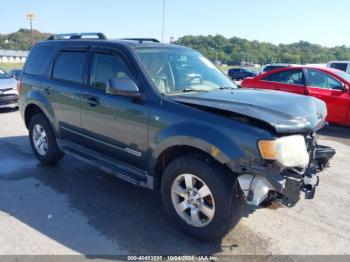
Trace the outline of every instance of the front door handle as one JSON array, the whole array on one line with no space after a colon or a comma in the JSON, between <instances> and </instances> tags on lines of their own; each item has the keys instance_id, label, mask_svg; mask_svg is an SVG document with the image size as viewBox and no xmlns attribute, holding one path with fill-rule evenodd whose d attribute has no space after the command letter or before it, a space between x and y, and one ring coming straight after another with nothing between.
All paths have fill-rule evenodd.
<instances>
[{"instance_id":1,"label":"front door handle","mask_svg":"<svg viewBox=\"0 0 350 262\"><path fill-rule=\"evenodd\" d=\"M51 94L52 88L49 86L44 87L43 89L47 94Z\"/></svg>"}]
</instances>

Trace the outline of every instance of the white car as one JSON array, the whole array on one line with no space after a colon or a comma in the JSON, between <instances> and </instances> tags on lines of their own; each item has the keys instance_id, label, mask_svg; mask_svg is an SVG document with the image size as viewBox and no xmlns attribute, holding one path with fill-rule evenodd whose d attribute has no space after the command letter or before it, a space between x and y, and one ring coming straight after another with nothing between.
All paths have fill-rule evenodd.
<instances>
[{"instance_id":1,"label":"white car","mask_svg":"<svg viewBox=\"0 0 350 262\"><path fill-rule=\"evenodd\" d=\"M350 73L350 61L332 61L327 64L327 67L337 69L343 71L347 73Z\"/></svg>"},{"instance_id":2,"label":"white car","mask_svg":"<svg viewBox=\"0 0 350 262\"><path fill-rule=\"evenodd\" d=\"M9 107L18 107L18 100L17 85L17 81L10 75L5 71L1 69L0 70L0 108Z\"/></svg>"}]
</instances>

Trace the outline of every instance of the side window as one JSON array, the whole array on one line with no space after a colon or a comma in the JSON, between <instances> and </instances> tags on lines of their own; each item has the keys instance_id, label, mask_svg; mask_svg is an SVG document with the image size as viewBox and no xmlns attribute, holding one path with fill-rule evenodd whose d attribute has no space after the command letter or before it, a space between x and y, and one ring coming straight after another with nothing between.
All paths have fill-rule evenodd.
<instances>
[{"instance_id":1,"label":"side window","mask_svg":"<svg viewBox=\"0 0 350 262\"><path fill-rule=\"evenodd\" d=\"M313 87L315 87L329 89L343 90L343 86L341 82L337 80L333 77L323 72L318 70L308 69L309 81L310 82L309 85Z\"/></svg>"},{"instance_id":2,"label":"side window","mask_svg":"<svg viewBox=\"0 0 350 262\"><path fill-rule=\"evenodd\" d=\"M333 63L329 66L332 68L337 69L343 71L345 71L346 73L348 65L347 63Z\"/></svg>"},{"instance_id":3,"label":"side window","mask_svg":"<svg viewBox=\"0 0 350 262\"><path fill-rule=\"evenodd\" d=\"M97 88L105 90L107 86L108 81L114 78L120 79L127 78L134 78L130 70L126 64L121 57L117 55L101 54L94 54L91 71L90 82L91 86Z\"/></svg>"},{"instance_id":4,"label":"side window","mask_svg":"<svg viewBox=\"0 0 350 262\"><path fill-rule=\"evenodd\" d=\"M275 73L264 78L263 80L268 81L276 82L294 85L304 85L305 83L305 79L303 71L300 69L296 69L298 70L289 70L276 73Z\"/></svg>"},{"instance_id":5,"label":"side window","mask_svg":"<svg viewBox=\"0 0 350 262\"><path fill-rule=\"evenodd\" d=\"M69 81L79 83L83 83L84 75L83 76L86 58L87 56L85 52L69 51L62 51L57 57L54 64L53 73L53 78L55 79Z\"/></svg>"},{"instance_id":6,"label":"side window","mask_svg":"<svg viewBox=\"0 0 350 262\"><path fill-rule=\"evenodd\" d=\"M277 82L279 82L279 73L275 73L270 75L269 75L263 78L264 81Z\"/></svg>"},{"instance_id":7,"label":"side window","mask_svg":"<svg viewBox=\"0 0 350 262\"><path fill-rule=\"evenodd\" d=\"M45 75L47 68L48 65L50 61L54 51L54 47L48 46L37 46L31 51L25 67L24 73L37 76L41 76Z\"/></svg>"}]
</instances>

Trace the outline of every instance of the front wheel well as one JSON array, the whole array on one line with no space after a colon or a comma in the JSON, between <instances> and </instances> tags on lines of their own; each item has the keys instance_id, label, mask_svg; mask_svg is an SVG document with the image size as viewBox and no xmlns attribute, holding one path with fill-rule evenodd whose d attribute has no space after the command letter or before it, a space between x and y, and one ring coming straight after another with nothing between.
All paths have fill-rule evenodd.
<instances>
[{"instance_id":1,"label":"front wheel well","mask_svg":"<svg viewBox=\"0 0 350 262\"><path fill-rule=\"evenodd\" d=\"M31 104L27 106L24 113L24 118L26 127L29 128L29 124L31 119L35 114L42 113L44 114L40 107L34 104Z\"/></svg>"},{"instance_id":2,"label":"front wheel well","mask_svg":"<svg viewBox=\"0 0 350 262\"><path fill-rule=\"evenodd\" d=\"M206 161L210 161L222 166L226 169L227 169L231 172L232 172L230 168L226 165L222 164L216 159L208 153L200 149L191 146L183 145L175 145L177 146L172 146L164 150L159 156L156 163L154 173L156 179L155 180L155 189L160 189L161 179L163 173L168 164L173 160L180 157L185 155L189 155L194 156Z\"/></svg>"}]
</instances>

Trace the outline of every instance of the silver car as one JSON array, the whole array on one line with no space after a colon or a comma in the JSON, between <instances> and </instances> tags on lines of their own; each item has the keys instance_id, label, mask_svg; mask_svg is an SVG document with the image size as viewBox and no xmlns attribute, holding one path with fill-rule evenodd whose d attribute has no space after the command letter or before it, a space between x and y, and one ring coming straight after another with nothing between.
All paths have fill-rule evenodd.
<instances>
[{"instance_id":1,"label":"silver car","mask_svg":"<svg viewBox=\"0 0 350 262\"><path fill-rule=\"evenodd\" d=\"M18 99L17 84L17 80L16 80L4 70L0 68L0 108L9 107L18 107Z\"/></svg>"}]
</instances>

